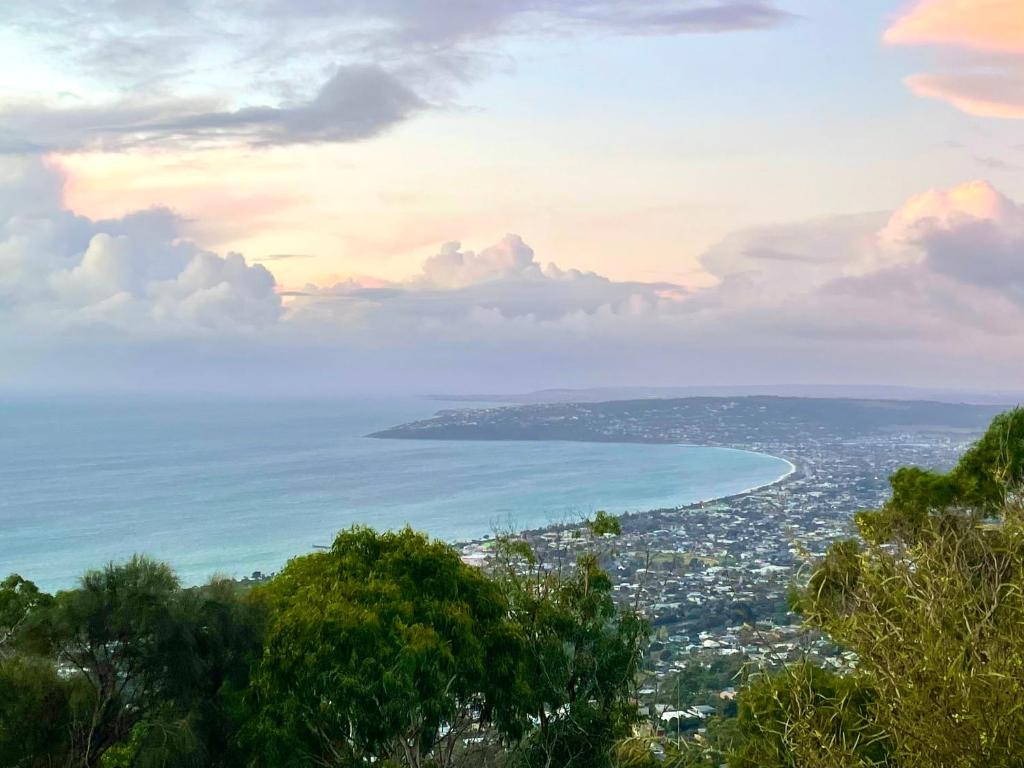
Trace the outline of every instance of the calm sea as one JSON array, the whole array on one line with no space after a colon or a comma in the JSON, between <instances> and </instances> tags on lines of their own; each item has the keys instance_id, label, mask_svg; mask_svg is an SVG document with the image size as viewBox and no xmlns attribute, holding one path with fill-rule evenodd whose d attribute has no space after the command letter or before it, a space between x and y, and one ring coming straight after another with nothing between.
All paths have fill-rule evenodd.
<instances>
[{"instance_id":1,"label":"calm sea","mask_svg":"<svg viewBox=\"0 0 1024 768\"><path fill-rule=\"evenodd\" d=\"M601 509L618 513L678 505L729 494L774 481L790 469L782 459L732 450L660 445L627 445L550 442L462 442L378 440L365 438L366 433L430 414L446 405L424 400L279 400L263 402L197 398L39 399L0 399L0 576L16 571L49 590L71 585L84 570L140 552L168 560L188 584L219 573L235 576L279 569L289 557L330 542L335 532L356 522L384 529L410 525L451 541L483 536L497 527L528 528Z\"/></svg>"}]
</instances>

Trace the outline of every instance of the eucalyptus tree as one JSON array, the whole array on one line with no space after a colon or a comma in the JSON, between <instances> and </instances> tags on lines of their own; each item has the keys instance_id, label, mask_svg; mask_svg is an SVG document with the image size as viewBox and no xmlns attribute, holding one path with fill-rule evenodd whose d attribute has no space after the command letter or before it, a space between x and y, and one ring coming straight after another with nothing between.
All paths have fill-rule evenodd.
<instances>
[{"instance_id":1,"label":"eucalyptus tree","mask_svg":"<svg viewBox=\"0 0 1024 768\"><path fill-rule=\"evenodd\" d=\"M345 766L391 761L412 767L453 765L463 739L476 733L482 723L493 722L502 726L515 720L518 637L500 589L479 570L463 563L454 548L409 530L381 534L357 526L338 535L330 550L295 558L260 594L270 613L265 650L255 675L254 698L257 714L248 734L266 766L312 765Z\"/></svg>"},{"instance_id":2,"label":"eucalyptus tree","mask_svg":"<svg viewBox=\"0 0 1024 768\"><path fill-rule=\"evenodd\" d=\"M245 761L236 741L243 715L242 700L252 663L262 647L262 621L259 606L239 595L233 584L222 582L184 590L168 566L142 556L85 573L76 587L49 597L15 576L0 584L0 618L10 637L6 658L0 658L0 753L8 765L36 766L39 754L70 768L134 768L186 766L241 766ZM50 717L35 717L32 712L50 712Z\"/></svg>"},{"instance_id":3,"label":"eucalyptus tree","mask_svg":"<svg viewBox=\"0 0 1024 768\"><path fill-rule=\"evenodd\" d=\"M518 673L518 711L525 716L510 755L513 765L571 768L611 766L616 758L616 744L629 736L640 719L635 696L637 680L650 628L633 607L617 605L613 597L611 579L599 565L596 551L583 551L572 568L548 570L523 541L508 540L500 543L494 576L501 585L523 644ZM606 516L598 520L600 535L619 532L618 521Z\"/></svg>"}]
</instances>

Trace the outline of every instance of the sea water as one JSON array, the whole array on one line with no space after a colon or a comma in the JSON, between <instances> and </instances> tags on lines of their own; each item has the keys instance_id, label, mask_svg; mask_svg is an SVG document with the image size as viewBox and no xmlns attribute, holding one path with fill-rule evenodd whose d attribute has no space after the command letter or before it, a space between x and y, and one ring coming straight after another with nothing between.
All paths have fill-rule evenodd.
<instances>
[{"instance_id":1,"label":"sea water","mask_svg":"<svg viewBox=\"0 0 1024 768\"><path fill-rule=\"evenodd\" d=\"M170 562L185 583L198 583L215 574L238 576L277 570L291 557L330 543L336 531L358 523L389 530L406 524L452 542L480 537L497 530L530 528L588 515L599 508L618 513L676 506L731 494L775 481L791 469L787 461L758 453L692 446L547 442L505 442L386 440L366 438L370 432L429 415L446 404L419 399L243 400L210 397L32 398L0 398L0 578L14 571L50 590L72 586L83 571L142 552Z\"/></svg>"}]
</instances>

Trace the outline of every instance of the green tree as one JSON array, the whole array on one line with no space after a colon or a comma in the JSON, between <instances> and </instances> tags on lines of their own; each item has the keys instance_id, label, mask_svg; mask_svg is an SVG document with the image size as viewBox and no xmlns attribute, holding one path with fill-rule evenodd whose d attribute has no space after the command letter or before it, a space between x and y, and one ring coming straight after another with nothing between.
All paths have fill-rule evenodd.
<instances>
[{"instance_id":1,"label":"green tree","mask_svg":"<svg viewBox=\"0 0 1024 768\"><path fill-rule=\"evenodd\" d=\"M48 606L52 603L52 597L40 591L33 582L27 580L16 574L12 574L0 582L0 657L11 652L19 636L25 629L35 611Z\"/></svg>"},{"instance_id":2,"label":"green tree","mask_svg":"<svg viewBox=\"0 0 1024 768\"><path fill-rule=\"evenodd\" d=\"M746 691L741 701L740 720L750 749L766 751L772 744L784 759L765 765L896 765L906 768L939 766L983 768L1019 765L1024 749L1024 544L1024 510L1020 501L1024 480L1024 412L1018 409L997 417L986 433L948 474L903 468L892 477L893 498L881 509L856 516L861 539L837 542L811 572L795 603L810 626L824 631L859 659L856 672L838 681L809 671ZM863 752L866 744L884 745L884 756Z\"/></svg>"},{"instance_id":3,"label":"green tree","mask_svg":"<svg viewBox=\"0 0 1024 768\"><path fill-rule=\"evenodd\" d=\"M518 643L500 590L482 572L463 563L452 547L408 530L379 534L364 527L339 533L330 551L294 558L273 582L259 591L271 612L267 642L255 679L255 702L258 714L249 735L261 752L263 764L271 766L304 765L344 766L391 759L411 767L452 765L461 738L481 721L513 722Z\"/></svg>"},{"instance_id":4,"label":"green tree","mask_svg":"<svg viewBox=\"0 0 1024 768\"><path fill-rule=\"evenodd\" d=\"M649 627L634 611L617 607L612 595L612 582L592 554L584 554L568 573L546 571L522 542L508 542L501 548L497 574L524 644L519 673L519 708L526 718L513 758L524 766L597 767L612 765L616 743L630 735L639 718L635 697L636 682Z\"/></svg>"},{"instance_id":5,"label":"green tree","mask_svg":"<svg viewBox=\"0 0 1024 768\"><path fill-rule=\"evenodd\" d=\"M230 581L216 580L208 584L175 593L171 604L175 627L172 636L185 652L169 660L175 668L175 674L162 682L156 705L132 727L129 737L105 755L103 768L231 768L246 765L249 759L238 740L247 715L243 700L250 681L250 670L261 654L265 617L262 606Z\"/></svg>"},{"instance_id":6,"label":"green tree","mask_svg":"<svg viewBox=\"0 0 1024 768\"><path fill-rule=\"evenodd\" d=\"M12 655L0 660L0 764L6 768L53 768L66 765L70 748L69 737L76 721L80 720L87 701L86 693L75 679L65 679L58 674L54 665L47 659L18 655Z\"/></svg>"},{"instance_id":7,"label":"green tree","mask_svg":"<svg viewBox=\"0 0 1024 768\"><path fill-rule=\"evenodd\" d=\"M187 649L179 643L171 603L179 585L169 567L138 556L124 565L112 565L85 574L78 589L58 593L52 606L40 613L40 620L30 633L33 650L49 657L63 670L80 678L90 689L88 714L73 726L69 765L93 768L108 749L129 737L133 726L160 704L160 691L180 669L178 662Z\"/></svg>"},{"instance_id":8,"label":"green tree","mask_svg":"<svg viewBox=\"0 0 1024 768\"><path fill-rule=\"evenodd\" d=\"M926 534L936 519L952 515L971 520L999 518L1004 510L1019 507L1021 490L1024 485L1024 409L1017 408L997 416L981 439L969 448L952 471L944 474L911 466L898 470L890 480L893 496L880 510L860 512L856 517L859 533L869 544L913 543L920 534Z\"/></svg>"},{"instance_id":9,"label":"green tree","mask_svg":"<svg viewBox=\"0 0 1024 768\"><path fill-rule=\"evenodd\" d=\"M247 685L250 662L259 655L262 623L258 607L239 600L230 584L220 583L193 590L182 590L170 567L141 556L84 574L78 588L61 592L51 601L42 599L19 634L17 648L25 658L34 657L36 672L44 666L57 670L71 688L56 687L51 696L62 690L75 692L66 709L74 715L69 724L65 765L88 768L104 764L108 766L231 766L243 763L234 741L240 724L240 698Z\"/></svg>"},{"instance_id":10,"label":"green tree","mask_svg":"<svg viewBox=\"0 0 1024 768\"><path fill-rule=\"evenodd\" d=\"M615 746L613 761L614 768L717 768L721 763L716 751L694 741L685 741L678 742L650 737L633 736L622 740Z\"/></svg>"},{"instance_id":11,"label":"green tree","mask_svg":"<svg viewBox=\"0 0 1024 768\"><path fill-rule=\"evenodd\" d=\"M598 537L607 535L614 536L621 535L622 531L621 523L619 519L603 510L599 510L592 521L588 521L587 525L590 529L593 535Z\"/></svg>"},{"instance_id":12,"label":"green tree","mask_svg":"<svg viewBox=\"0 0 1024 768\"><path fill-rule=\"evenodd\" d=\"M740 692L738 715L731 745L723 743L723 751L730 752L729 768L802 768L813 765L817 768L865 768L888 765L892 745L874 717L877 695L859 676L844 676L801 662L770 674L762 674Z\"/></svg>"}]
</instances>

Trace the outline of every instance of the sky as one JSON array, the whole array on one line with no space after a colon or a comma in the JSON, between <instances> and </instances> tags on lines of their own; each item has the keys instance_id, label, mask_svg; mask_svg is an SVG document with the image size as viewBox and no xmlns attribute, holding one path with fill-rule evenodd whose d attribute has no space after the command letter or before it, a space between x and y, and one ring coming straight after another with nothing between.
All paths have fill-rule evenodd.
<instances>
[{"instance_id":1,"label":"sky","mask_svg":"<svg viewBox=\"0 0 1024 768\"><path fill-rule=\"evenodd\" d=\"M1013 0L286 0L7 0L0 10L0 388L9 391L215 391L232 393L513 392L552 387L814 384L884 384L1024 391L1024 3Z\"/></svg>"}]
</instances>

